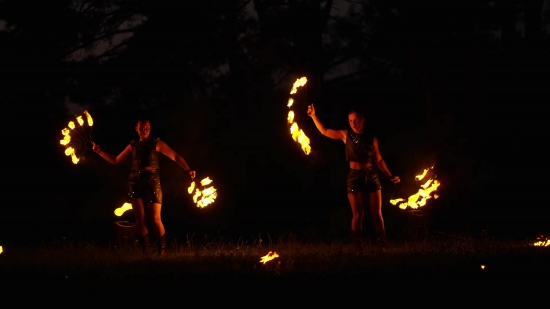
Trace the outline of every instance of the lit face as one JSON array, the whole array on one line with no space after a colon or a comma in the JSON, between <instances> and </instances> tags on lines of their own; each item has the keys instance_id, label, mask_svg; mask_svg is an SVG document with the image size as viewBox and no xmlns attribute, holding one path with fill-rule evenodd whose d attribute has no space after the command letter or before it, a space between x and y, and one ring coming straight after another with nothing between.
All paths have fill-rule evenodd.
<instances>
[{"instance_id":1,"label":"lit face","mask_svg":"<svg viewBox=\"0 0 550 309\"><path fill-rule=\"evenodd\" d=\"M364 118L359 115L356 113L350 113L348 117L350 126L355 133L361 133L363 132Z\"/></svg>"},{"instance_id":2,"label":"lit face","mask_svg":"<svg viewBox=\"0 0 550 309\"><path fill-rule=\"evenodd\" d=\"M136 127L136 131L141 139L147 139L149 136L151 128L150 122L148 121L141 121L137 123Z\"/></svg>"}]
</instances>

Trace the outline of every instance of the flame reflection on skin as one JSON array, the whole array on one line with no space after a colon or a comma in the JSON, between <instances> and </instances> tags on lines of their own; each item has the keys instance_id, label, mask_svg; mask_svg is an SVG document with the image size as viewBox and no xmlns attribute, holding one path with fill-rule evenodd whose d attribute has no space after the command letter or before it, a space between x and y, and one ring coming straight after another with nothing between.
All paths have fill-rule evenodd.
<instances>
[{"instance_id":1,"label":"flame reflection on skin","mask_svg":"<svg viewBox=\"0 0 550 309\"><path fill-rule=\"evenodd\" d=\"M265 256L261 257L260 262L264 264L268 263L267 262L279 257L279 255L275 252L271 252L271 251Z\"/></svg>"},{"instance_id":2,"label":"flame reflection on skin","mask_svg":"<svg viewBox=\"0 0 550 309\"><path fill-rule=\"evenodd\" d=\"M129 203L124 203L122 206L116 209L115 210L114 212L116 216L122 216L125 211L132 209L132 205Z\"/></svg>"}]
</instances>

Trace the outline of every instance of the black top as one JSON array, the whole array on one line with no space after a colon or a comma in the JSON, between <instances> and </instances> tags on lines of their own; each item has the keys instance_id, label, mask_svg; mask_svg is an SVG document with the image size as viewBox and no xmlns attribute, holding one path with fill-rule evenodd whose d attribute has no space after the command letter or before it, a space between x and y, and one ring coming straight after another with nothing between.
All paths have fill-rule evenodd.
<instances>
[{"instance_id":1,"label":"black top","mask_svg":"<svg viewBox=\"0 0 550 309\"><path fill-rule=\"evenodd\" d=\"M355 162L372 164L373 160L373 143L374 135L368 134L360 134L356 133L351 130L347 131L345 150L346 148L346 160Z\"/></svg>"},{"instance_id":2,"label":"black top","mask_svg":"<svg viewBox=\"0 0 550 309\"><path fill-rule=\"evenodd\" d=\"M134 171L141 170L147 167L150 167L155 169L159 169L159 153L156 149L156 143L161 139L157 138L151 138L144 141L136 140L129 141L132 148L132 160L131 169Z\"/></svg>"}]
</instances>

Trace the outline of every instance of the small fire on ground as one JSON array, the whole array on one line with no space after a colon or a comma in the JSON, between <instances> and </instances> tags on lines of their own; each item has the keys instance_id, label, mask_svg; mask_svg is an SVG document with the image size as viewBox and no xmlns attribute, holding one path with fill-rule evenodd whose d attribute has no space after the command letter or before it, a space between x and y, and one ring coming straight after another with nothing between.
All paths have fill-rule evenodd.
<instances>
[{"instance_id":1,"label":"small fire on ground","mask_svg":"<svg viewBox=\"0 0 550 309\"><path fill-rule=\"evenodd\" d=\"M271 252L271 250L268 254L262 257L261 257L260 261L261 263L266 264L267 262L279 257L279 255L275 252Z\"/></svg>"}]
</instances>

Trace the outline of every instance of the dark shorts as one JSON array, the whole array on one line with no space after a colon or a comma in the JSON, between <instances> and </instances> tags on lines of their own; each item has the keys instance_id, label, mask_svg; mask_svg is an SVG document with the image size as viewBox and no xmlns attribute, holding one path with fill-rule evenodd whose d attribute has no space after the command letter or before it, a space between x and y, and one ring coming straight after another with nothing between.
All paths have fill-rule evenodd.
<instances>
[{"instance_id":1,"label":"dark shorts","mask_svg":"<svg viewBox=\"0 0 550 309\"><path fill-rule=\"evenodd\" d=\"M381 183L377 173L372 166L369 168L360 170L350 169L347 176L347 192L374 192L381 189Z\"/></svg>"},{"instance_id":2,"label":"dark shorts","mask_svg":"<svg viewBox=\"0 0 550 309\"><path fill-rule=\"evenodd\" d=\"M131 171L128 182L128 202L131 202L136 199L142 198L143 202L156 203L162 203L162 191L160 183L160 178L158 170L153 170L149 171Z\"/></svg>"}]
</instances>

